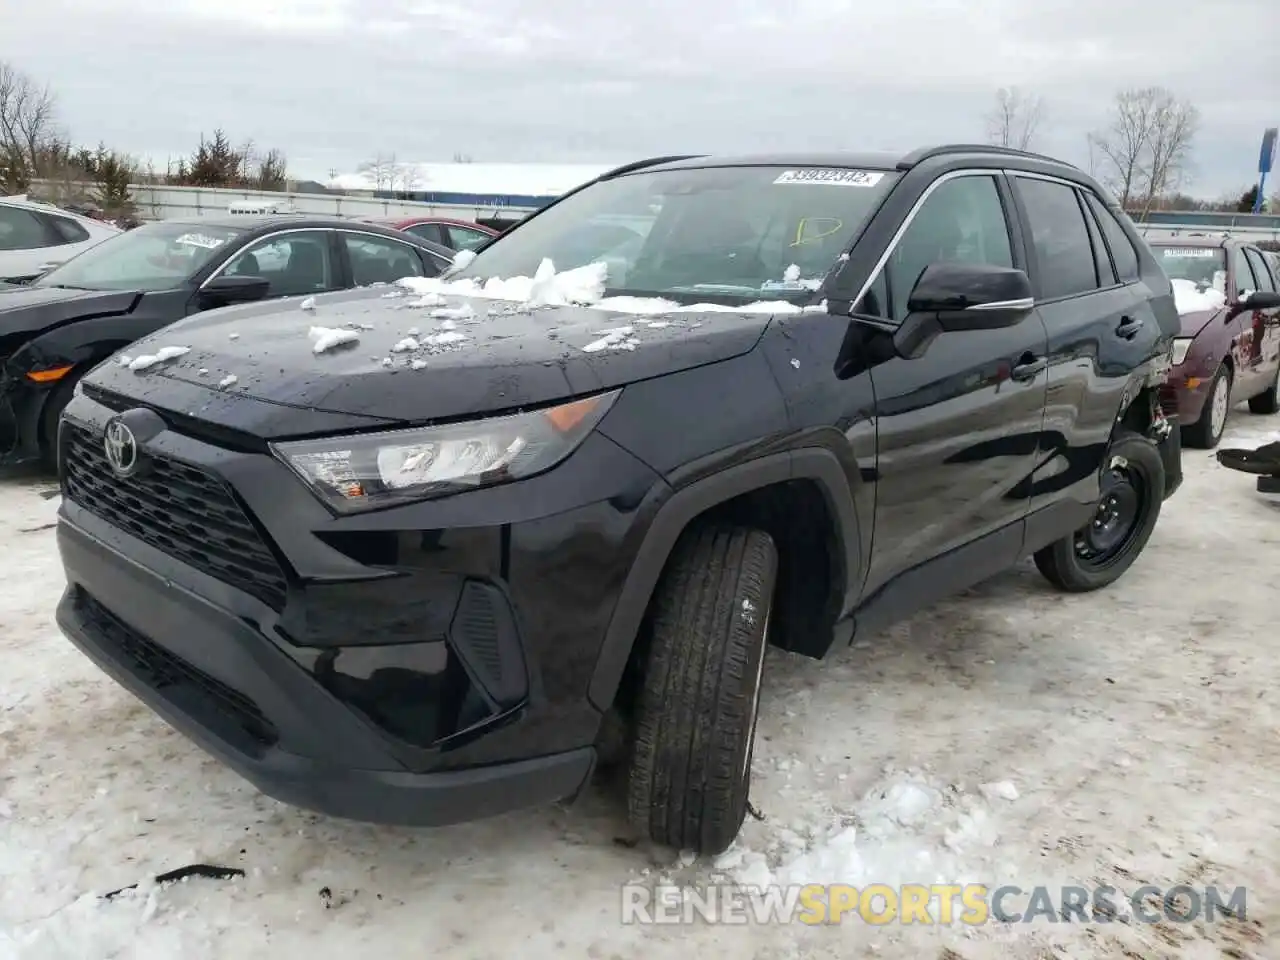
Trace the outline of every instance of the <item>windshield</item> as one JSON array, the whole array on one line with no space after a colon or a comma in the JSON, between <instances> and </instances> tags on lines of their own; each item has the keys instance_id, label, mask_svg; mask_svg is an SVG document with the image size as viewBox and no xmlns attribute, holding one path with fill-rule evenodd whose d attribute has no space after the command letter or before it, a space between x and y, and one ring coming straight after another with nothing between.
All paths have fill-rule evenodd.
<instances>
[{"instance_id":1,"label":"windshield","mask_svg":"<svg viewBox=\"0 0 1280 960\"><path fill-rule=\"evenodd\" d=\"M752 166L638 172L599 182L565 199L492 242L453 278L533 277L544 258L550 259L558 272L601 261L607 265L607 296L659 296L683 302L713 300L740 303L762 300L808 300L898 177L891 172Z\"/></svg>"},{"instance_id":2,"label":"windshield","mask_svg":"<svg viewBox=\"0 0 1280 960\"><path fill-rule=\"evenodd\" d=\"M1213 288L1226 295L1227 264L1225 250L1220 247L1155 247L1161 267L1170 279L1181 279L1191 281L1203 290Z\"/></svg>"},{"instance_id":3,"label":"windshield","mask_svg":"<svg viewBox=\"0 0 1280 960\"><path fill-rule=\"evenodd\" d=\"M181 286L226 244L244 231L239 228L198 226L190 224L156 223L143 226L101 242L44 275L33 285L105 290L159 291Z\"/></svg>"}]
</instances>

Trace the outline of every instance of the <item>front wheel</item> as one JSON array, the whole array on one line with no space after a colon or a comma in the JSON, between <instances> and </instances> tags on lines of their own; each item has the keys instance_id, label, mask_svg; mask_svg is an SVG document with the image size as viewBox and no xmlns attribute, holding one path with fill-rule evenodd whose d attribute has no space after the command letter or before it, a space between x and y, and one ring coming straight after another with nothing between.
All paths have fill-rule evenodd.
<instances>
[{"instance_id":1,"label":"front wheel","mask_svg":"<svg viewBox=\"0 0 1280 960\"><path fill-rule=\"evenodd\" d=\"M1122 427L1112 442L1102 469L1099 498L1092 520L1076 533L1037 552L1034 556L1035 564L1045 578L1060 589L1072 592L1092 591L1113 583L1133 564L1147 543L1159 517L1165 486L1165 470L1159 451L1152 440Z\"/></svg>"},{"instance_id":2,"label":"front wheel","mask_svg":"<svg viewBox=\"0 0 1280 960\"><path fill-rule=\"evenodd\" d=\"M653 599L651 644L644 672L635 725L628 800L630 820L656 843L706 854L719 854L733 842L745 818L762 672L778 561L775 545L768 535L755 529L707 527L687 534L672 558Z\"/></svg>"},{"instance_id":3,"label":"front wheel","mask_svg":"<svg viewBox=\"0 0 1280 960\"><path fill-rule=\"evenodd\" d=\"M76 369L66 375L51 392L45 401L41 414L39 432L39 448L41 464L44 469L50 472L55 472L57 468L58 450L57 440L59 419L63 410L73 397L75 388L83 373L83 369Z\"/></svg>"},{"instance_id":4,"label":"front wheel","mask_svg":"<svg viewBox=\"0 0 1280 960\"><path fill-rule=\"evenodd\" d=\"M1182 438L1185 446L1203 449L1214 449L1220 441L1224 431L1229 411L1232 382L1231 372L1225 364L1220 364L1211 383L1205 403L1200 416L1194 423L1189 424L1183 429Z\"/></svg>"}]
</instances>

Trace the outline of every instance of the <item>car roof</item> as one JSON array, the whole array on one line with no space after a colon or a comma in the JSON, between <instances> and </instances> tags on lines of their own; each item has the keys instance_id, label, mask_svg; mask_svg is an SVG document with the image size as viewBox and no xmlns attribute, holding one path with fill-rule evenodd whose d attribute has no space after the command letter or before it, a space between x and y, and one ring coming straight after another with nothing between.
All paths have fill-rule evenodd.
<instances>
[{"instance_id":1,"label":"car roof","mask_svg":"<svg viewBox=\"0 0 1280 960\"><path fill-rule=\"evenodd\" d=\"M59 216L79 221L98 225L108 230L120 230L120 228L106 222L66 209L55 204L15 197L6 197L0 196L0 205L7 205L27 210Z\"/></svg>"},{"instance_id":2,"label":"car roof","mask_svg":"<svg viewBox=\"0 0 1280 960\"><path fill-rule=\"evenodd\" d=\"M757 166L814 167L883 170L905 172L927 161L959 157L1006 158L1010 166L1031 169L1056 168L1079 179L1088 177L1073 165L1053 157L1005 147L984 144L946 143L917 149L904 154L885 151L844 151L772 153L722 156L706 155L688 155L653 158L625 165L605 174L605 178L645 169L690 169L712 167Z\"/></svg>"},{"instance_id":3,"label":"car roof","mask_svg":"<svg viewBox=\"0 0 1280 960\"><path fill-rule=\"evenodd\" d=\"M1200 247L1223 248L1233 243L1240 244L1240 240L1235 241L1227 237L1203 234L1190 234L1186 235L1165 235L1154 237L1146 237L1148 244L1154 246Z\"/></svg>"}]
</instances>

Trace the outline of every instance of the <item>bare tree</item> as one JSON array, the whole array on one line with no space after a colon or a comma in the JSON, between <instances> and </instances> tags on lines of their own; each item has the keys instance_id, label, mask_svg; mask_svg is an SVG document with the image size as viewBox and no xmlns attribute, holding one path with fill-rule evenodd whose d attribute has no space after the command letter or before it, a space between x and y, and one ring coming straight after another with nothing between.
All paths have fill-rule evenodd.
<instances>
[{"instance_id":1,"label":"bare tree","mask_svg":"<svg viewBox=\"0 0 1280 960\"><path fill-rule=\"evenodd\" d=\"M995 106L986 118L988 140L993 144L1025 151L1031 149L1043 120L1043 103L1039 97L1019 90L1015 87L1002 88L997 91Z\"/></svg>"},{"instance_id":2,"label":"bare tree","mask_svg":"<svg viewBox=\"0 0 1280 960\"><path fill-rule=\"evenodd\" d=\"M394 173L395 155L380 152L370 160L360 164L357 168L357 172L366 176L373 182L375 190L381 191L389 188Z\"/></svg>"},{"instance_id":3,"label":"bare tree","mask_svg":"<svg viewBox=\"0 0 1280 960\"><path fill-rule=\"evenodd\" d=\"M40 85L32 78L7 62L0 61L0 187L16 192L26 188L30 180L41 175L41 166L47 150L55 141L55 98L48 87Z\"/></svg>"},{"instance_id":4,"label":"bare tree","mask_svg":"<svg viewBox=\"0 0 1280 960\"><path fill-rule=\"evenodd\" d=\"M1167 190L1177 189L1188 170L1190 157L1199 123L1199 112L1190 102L1178 100L1173 93L1163 87L1149 87L1122 91L1116 95L1112 118L1107 128L1090 136L1091 153L1099 160L1100 175L1126 209L1141 202L1144 216Z\"/></svg>"},{"instance_id":5,"label":"bare tree","mask_svg":"<svg viewBox=\"0 0 1280 960\"><path fill-rule=\"evenodd\" d=\"M1157 98L1152 114L1147 163L1145 174L1146 185L1143 207L1143 219L1152 209L1154 204L1169 191L1178 189L1187 174L1193 145L1200 121L1199 110L1188 101L1180 101L1166 91Z\"/></svg>"},{"instance_id":6,"label":"bare tree","mask_svg":"<svg viewBox=\"0 0 1280 960\"><path fill-rule=\"evenodd\" d=\"M395 163L393 167L392 182L392 189L399 192L408 192L415 189L420 183L419 171L417 165L412 163Z\"/></svg>"},{"instance_id":7,"label":"bare tree","mask_svg":"<svg viewBox=\"0 0 1280 960\"><path fill-rule=\"evenodd\" d=\"M458 163L473 163L474 159L470 153L456 152L453 157L453 162Z\"/></svg>"}]
</instances>

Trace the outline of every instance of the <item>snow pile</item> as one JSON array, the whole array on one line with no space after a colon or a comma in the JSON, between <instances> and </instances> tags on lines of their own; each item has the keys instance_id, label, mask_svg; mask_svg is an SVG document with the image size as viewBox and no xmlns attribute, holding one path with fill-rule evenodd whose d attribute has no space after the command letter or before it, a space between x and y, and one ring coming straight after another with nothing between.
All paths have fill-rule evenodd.
<instances>
[{"instance_id":1,"label":"snow pile","mask_svg":"<svg viewBox=\"0 0 1280 960\"><path fill-rule=\"evenodd\" d=\"M143 355L128 361L128 369L134 372L142 372L161 363L181 357L190 351L189 347L170 346L162 348L152 355Z\"/></svg>"},{"instance_id":2,"label":"snow pile","mask_svg":"<svg viewBox=\"0 0 1280 960\"><path fill-rule=\"evenodd\" d=\"M1179 314L1183 315L1216 310L1225 305L1226 299L1222 292L1212 287L1202 290L1195 282L1179 278L1172 278L1172 283L1175 302Z\"/></svg>"},{"instance_id":3,"label":"snow pile","mask_svg":"<svg viewBox=\"0 0 1280 960\"><path fill-rule=\"evenodd\" d=\"M848 884L860 887L873 885L990 883L993 871L989 862L1000 835L994 806L1006 807L1017 795L1016 787L1008 781L982 785L979 796L966 795L954 787L934 785L918 777L906 776L869 791L853 811L833 816L831 824L778 830L773 837L774 856L744 848L742 839L714 861L713 868L728 875L739 887L763 889L771 885Z\"/></svg>"},{"instance_id":4,"label":"snow pile","mask_svg":"<svg viewBox=\"0 0 1280 960\"><path fill-rule=\"evenodd\" d=\"M438 278L405 277L395 282L404 290L421 296L409 306L438 306L444 304L444 295L450 295L517 302L531 306L585 306L612 312L639 315L704 312L754 313L798 313L808 311L826 311L825 303L802 308L787 301L762 301L736 306L704 303L685 305L667 299L620 296L604 297L608 266L599 262L557 273L552 260L544 257L533 277L489 278L481 282L471 278L450 280Z\"/></svg>"},{"instance_id":5,"label":"snow pile","mask_svg":"<svg viewBox=\"0 0 1280 960\"><path fill-rule=\"evenodd\" d=\"M617 349L634 350L640 342L632 336L634 329L630 325L600 332L600 338L588 344L582 348L584 352L597 352L609 349Z\"/></svg>"},{"instance_id":6,"label":"snow pile","mask_svg":"<svg viewBox=\"0 0 1280 960\"><path fill-rule=\"evenodd\" d=\"M314 326L309 329L309 337L314 341L313 352L318 355L344 344L355 343L360 339L357 331L348 329Z\"/></svg>"}]
</instances>

